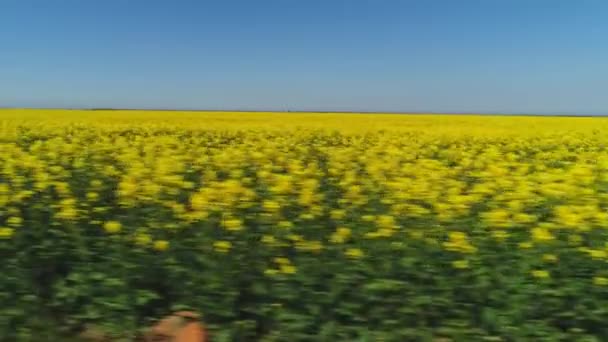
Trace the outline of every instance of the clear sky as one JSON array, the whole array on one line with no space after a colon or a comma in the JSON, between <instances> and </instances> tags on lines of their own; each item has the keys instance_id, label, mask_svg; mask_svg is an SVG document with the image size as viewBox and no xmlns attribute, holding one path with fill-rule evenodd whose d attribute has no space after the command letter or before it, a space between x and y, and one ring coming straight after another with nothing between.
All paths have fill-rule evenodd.
<instances>
[{"instance_id":1,"label":"clear sky","mask_svg":"<svg viewBox=\"0 0 608 342\"><path fill-rule=\"evenodd\" d=\"M0 0L0 106L107 107L288 110L555 113L608 114L608 0L241 0L191 1L177 0Z\"/></svg>"}]
</instances>

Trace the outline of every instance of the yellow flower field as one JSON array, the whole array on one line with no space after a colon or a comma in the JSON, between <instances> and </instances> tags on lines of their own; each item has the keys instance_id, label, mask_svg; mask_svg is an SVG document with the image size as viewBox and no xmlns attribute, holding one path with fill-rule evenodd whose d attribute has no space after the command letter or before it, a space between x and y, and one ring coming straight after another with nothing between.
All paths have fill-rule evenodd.
<instances>
[{"instance_id":1,"label":"yellow flower field","mask_svg":"<svg viewBox=\"0 0 608 342\"><path fill-rule=\"evenodd\" d=\"M92 321L112 333L133 333L142 320L157 317L178 306L202 311L217 335L228 340L306 340L425 341L440 337L455 340L574 340L599 341L607 339L608 293L608 118L361 114L39 110L0 110L0 250L2 261L0 335L17 337L40 328L47 314L76 330Z\"/></svg>"}]
</instances>

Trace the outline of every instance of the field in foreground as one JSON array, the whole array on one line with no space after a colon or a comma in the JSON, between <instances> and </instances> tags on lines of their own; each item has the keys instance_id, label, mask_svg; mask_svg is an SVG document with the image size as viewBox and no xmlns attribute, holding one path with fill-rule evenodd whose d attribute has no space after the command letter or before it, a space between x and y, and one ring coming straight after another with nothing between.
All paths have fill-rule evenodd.
<instances>
[{"instance_id":1,"label":"field in foreground","mask_svg":"<svg viewBox=\"0 0 608 342\"><path fill-rule=\"evenodd\" d=\"M0 336L7 340L34 340L42 331L70 335L90 323L120 337L130 338L141 325L172 310L186 308L202 312L216 340L265 341L479 341L608 341L608 120L601 118L566 118L421 115L222 113L110 111L0 110Z\"/></svg>"}]
</instances>

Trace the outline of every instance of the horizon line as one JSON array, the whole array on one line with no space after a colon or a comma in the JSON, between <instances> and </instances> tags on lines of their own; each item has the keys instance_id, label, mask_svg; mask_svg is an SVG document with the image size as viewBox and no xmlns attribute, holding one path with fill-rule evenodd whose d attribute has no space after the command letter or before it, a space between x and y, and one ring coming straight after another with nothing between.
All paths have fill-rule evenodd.
<instances>
[{"instance_id":1,"label":"horizon line","mask_svg":"<svg viewBox=\"0 0 608 342\"><path fill-rule=\"evenodd\" d=\"M461 111L446 112L430 111L374 111L366 110L362 111L348 110L276 110L248 109L211 109L189 108L164 108L112 107L56 107L0 106L0 110L20 109L27 110L71 110L94 111L157 111L190 112L228 112L251 113L286 113L303 114L308 113L331 114L374 114L419 115L476 115L499 116L542 116L549 117L553 116L568 117L607 117L608 113L602 114L580 114L569 112L536 113L514 112L489 112L473 111L469 112Z\"/></svg>"}]
</instances>

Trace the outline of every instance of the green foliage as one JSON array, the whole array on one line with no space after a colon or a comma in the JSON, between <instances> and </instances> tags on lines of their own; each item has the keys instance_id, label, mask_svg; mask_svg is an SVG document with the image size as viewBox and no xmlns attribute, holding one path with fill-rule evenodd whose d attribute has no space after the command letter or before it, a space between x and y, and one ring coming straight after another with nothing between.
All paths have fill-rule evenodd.
<instances>
[{"instance_id":1,"label":"green foliage","mask_svg":"<svg viewBox=\"0 0 608 342\"><path fill-rule=\"evenodd\" d=\"M256 260L243 259L239 251L220 256L191 249L194 236L162 253L135 249L127 242L117 239L107 245L91 238L80 248L63 241L46 237L38 243L4 244L1 285L0 334L10 339L27 340L42 330L63 334L77 331L88 324L94 324L119 337L132 337L152 319L176 309L186 308L202 312L206 321L220 340L300 341L335 340L370 341L425 341L434 339L499 341L544 340L604 340L608 335L603 323L608 317L608 291L603 287L593 287L587 278L574 276L569 263L584 265L586 259L564 256L564 266L555 268L553 278L535 280L520 272L522 261L506 262L492 250L479 250L473 269L457 270L449 268L449 258L439 250L410 248L392 252L393 258L387 258L388 251L378 248L359 260L338 259L330 249L315 255L297 257L297 274L268 276ZM57 253L57 245L63 246L62 253ZM512 254L505 249L502 258ZM89 259L96 249L94 260Z\"/></svg>"}]
</instances>

